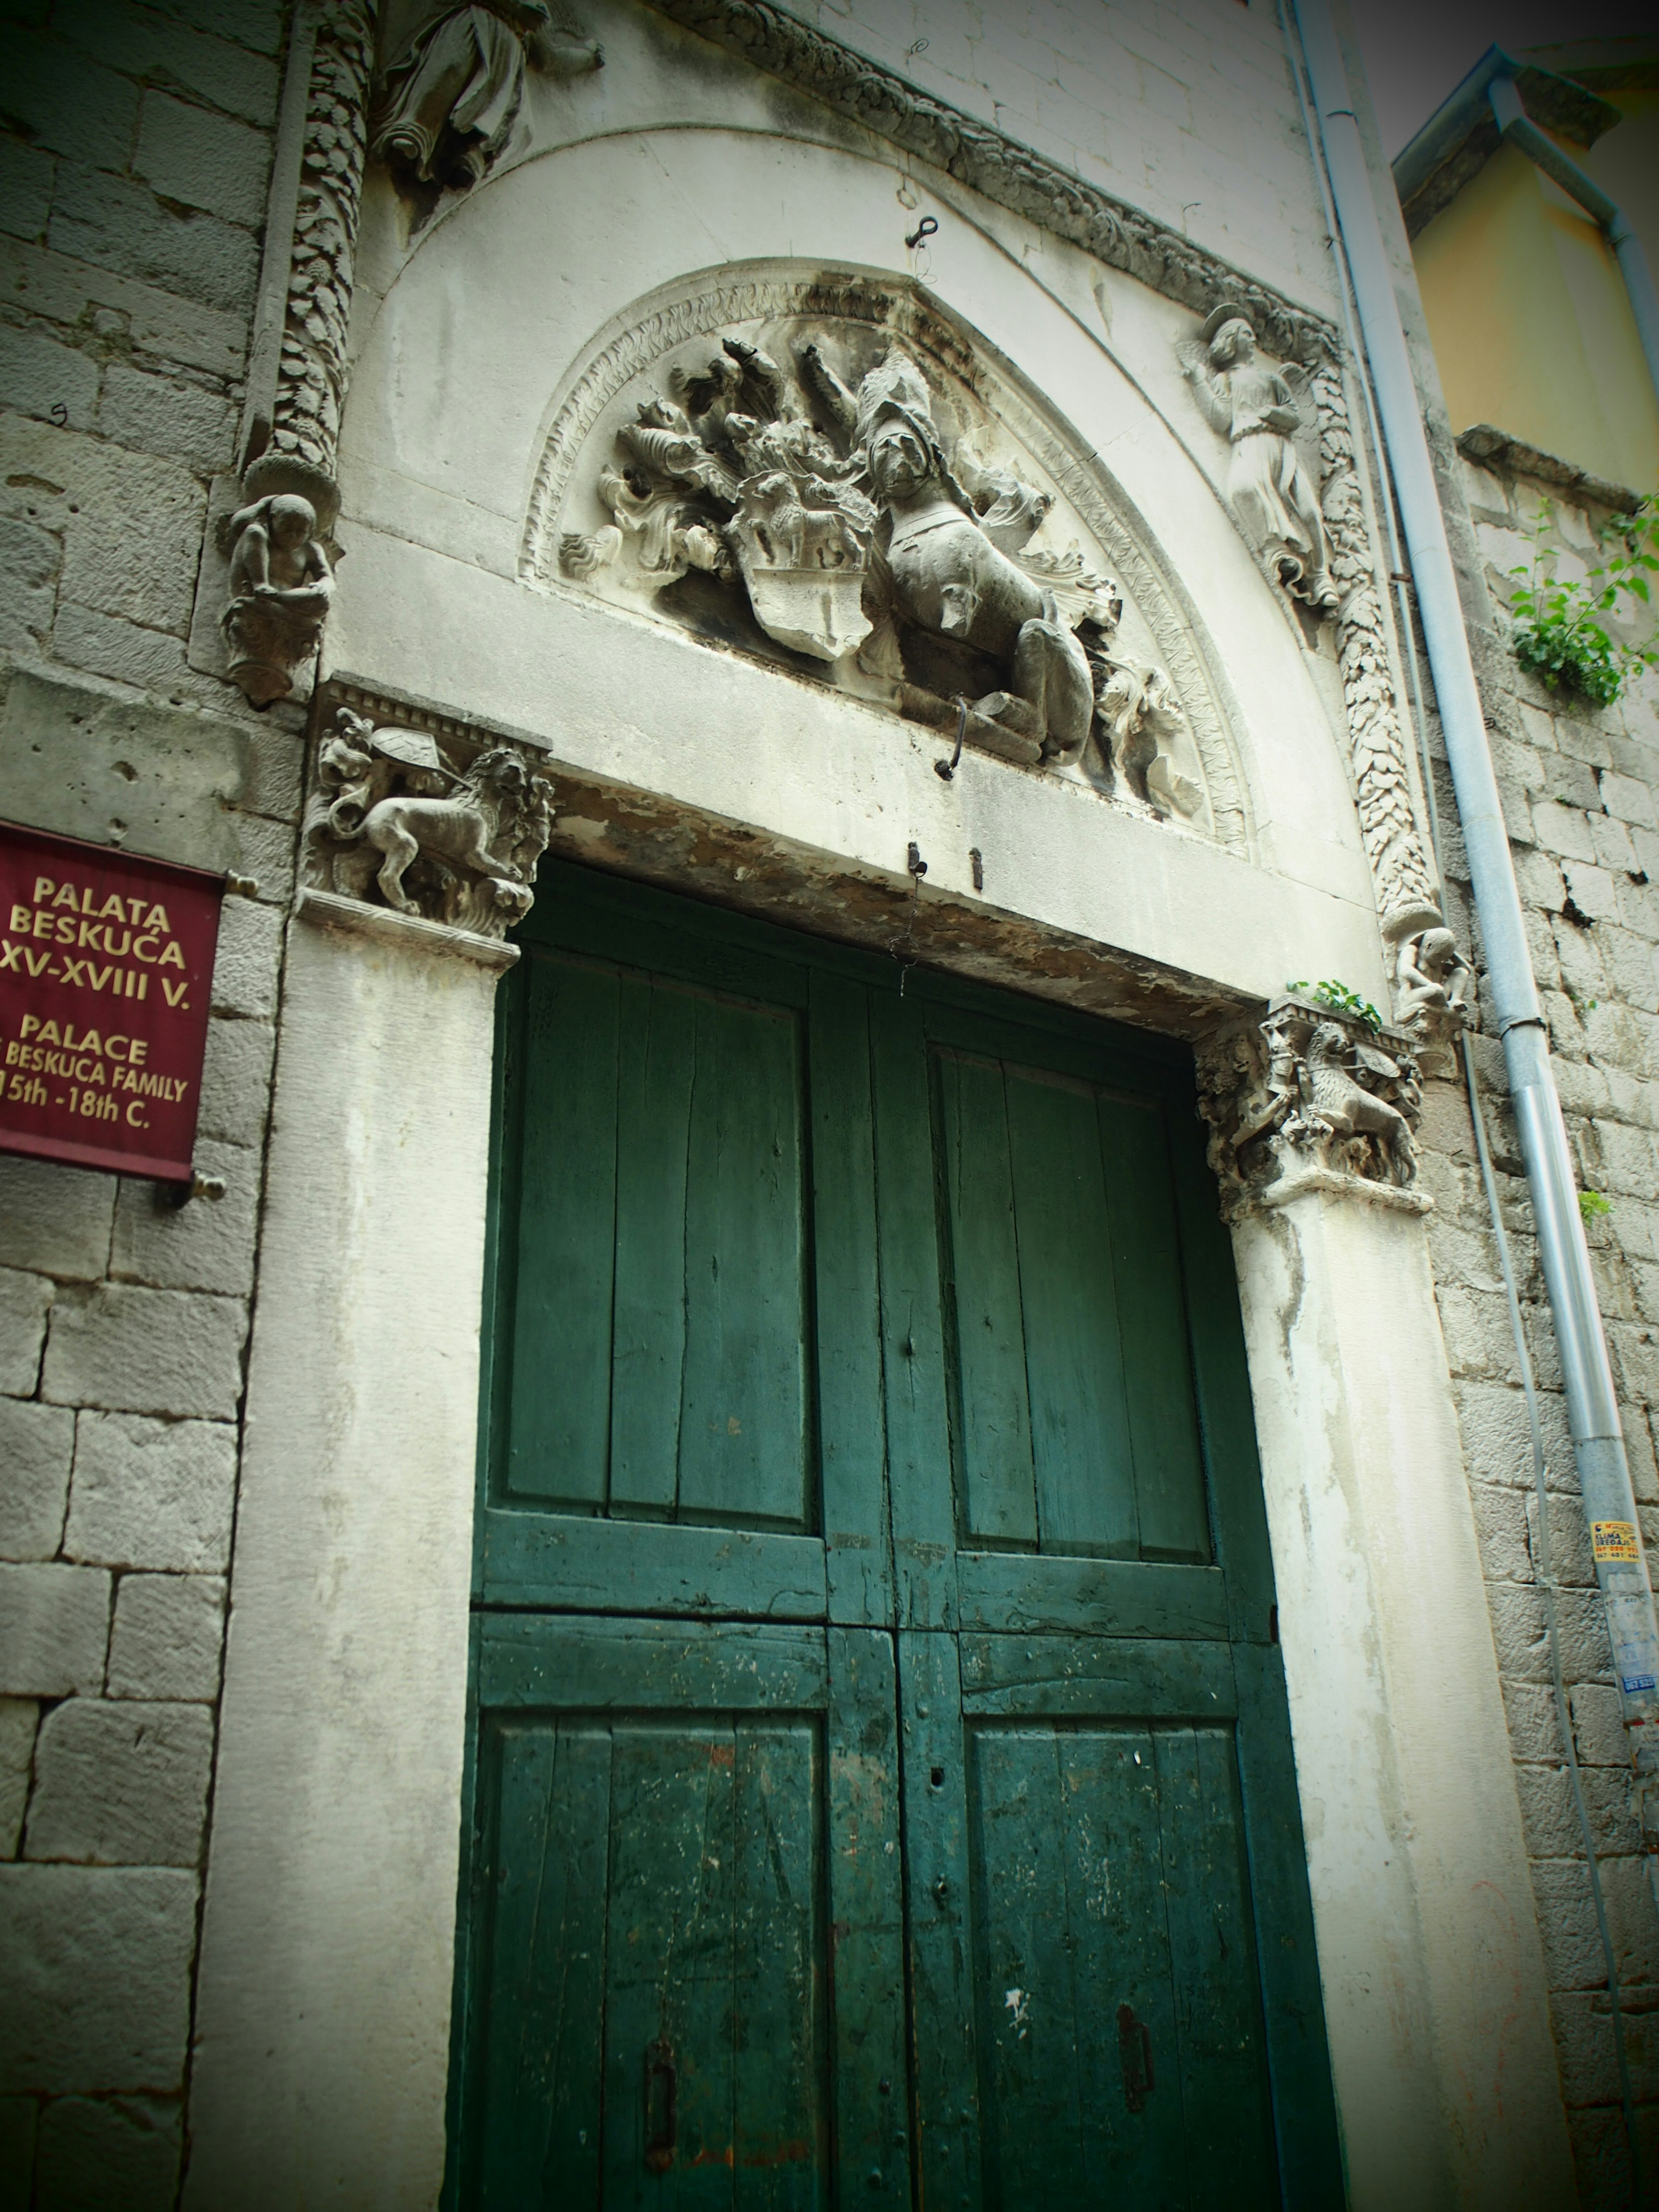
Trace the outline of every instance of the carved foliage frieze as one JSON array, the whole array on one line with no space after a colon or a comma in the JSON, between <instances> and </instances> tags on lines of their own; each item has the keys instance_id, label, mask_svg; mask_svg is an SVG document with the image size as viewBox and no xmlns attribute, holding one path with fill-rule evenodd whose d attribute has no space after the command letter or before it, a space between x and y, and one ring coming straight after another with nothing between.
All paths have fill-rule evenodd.
<instances>
[{"instance_id":1,"label":"carved foliage frieze","mask_svg":"<svg viewBox=\"0 0 1659 2212\"><path fill-rule=\"evenodd\" d=\"M495 939L531 909L538 862L546 848L554 817L552 787L527 749L501 742L441 740L432 732L335 707L316 740L301 842L301 872L303 885Z\"/></svg>"},{"instance_id":2,"label":"carved foliage frieze","mask_svg":"<svg viewBox=\"0 0 1659 2212\"><path fill-rule=\"evenodd\" d=\"M1418 1188L1413 1133L1420 1116L1421 1086L1413 1036L1399 1028L1376 1030L1312 999L1287 994L1274 1000L1265 1022L1236 1024L1206 1042L1198 1054L1199 1106L1210 1128L1209 1158L1220 1186L1224 1218L1233 1219L1254 1206L1277 1206L1310 1189L1350 1194L1413 1211L1426 1211L1431 1202Z\"/></svg>"}]
</instances>

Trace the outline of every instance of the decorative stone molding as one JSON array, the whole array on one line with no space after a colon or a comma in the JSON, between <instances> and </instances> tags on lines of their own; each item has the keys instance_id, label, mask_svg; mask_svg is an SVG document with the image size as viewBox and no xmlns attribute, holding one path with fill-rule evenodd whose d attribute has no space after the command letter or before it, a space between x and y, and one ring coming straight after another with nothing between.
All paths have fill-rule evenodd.
<instances>
[{"instance_id":1,"label":"decorative stone molding","mask_svg":"<svg viewBox=\"0 0 1659 2212\"><path fill-rule=\"evenodd\" d=\"M266 256L250 364L240 483L216 483L211 526L199 584L190 659L236 684L254 707L308 696L318 646L333 591L333 524L340 502L334 470L347 376L347 346L374 29L374 0L307 0L295 13L267 217Z\"/></svg>"},{"instance_id":2,"label":"decorative stone molding","mask_svg":"<svg viewBox=\"0 0 1659 2212\"><path fill-rule=\"evenodd\" d=\"M1431 1210L1432 1200L1417 1188L1413 1134L1420 1115L1421 1091L1413 1037L1398 1028L1377 1031L1313 1000L1287 994L1274 1000L1265 1022L1233 1024L1204 1042L1197 1056L1200 1114L1210 1124L1209 1160L1220 1184L1223 1217L1231 1221L1254 1207L1274 1207L1313 1189L1419 1213Z\"/></svg>"},{"instance_id":3,"label":"decorative stone molding","mask_svg":"<svg viewBox=\"0 0 1659 2212\"><path fill-rule=\"evenodd\" d=\"M1239 301L1271 351L1282 359L1308 362L1336 342L1332 326L1139 210L1112 198L1022 143L945 102L765 0L647 0L657 12L818 100L845 118L912 153L988 198L1203 315L1224 301Z\"/></svg>"},{"instance_id":4,"label":"decorative stone molding","mask_svg":"<svg viewBox=\"0 0 1659 2212\"><path fill-rule=\"evenodd\" d=\"M552 829L554 790L526 747L483 740L440 748L433 732L336 706L317 736L301 846L301 876L304 889L379 912L495 941L530 910L537 867Z\"/></svg>"},{"instance_id":5,"label":"decorative stone molding","mask_svg":"<svg viewBox=\"0 0 1659 2212\"><path fill-rule=\"evenodd\" d=\"M518 962L521 952L516 945L366 904L355 899L301 886L293 908L295 917L313 926L381 942L407 951L435 952L465 959L495 973L502 973Z\"/></svg>"},{"instance_id":6,"label":"decorative stone molding","mask_svg":"<svg viewBox=\"0 0 1659 2212\"><path fill-rule=\"evenodd\" d=\"M300 181L270 452L299 460L332 483L347 378L347 346L374 40L374 0L324 0L317 14L306 110Z\"/></svg>"},{"instance_id":7,"label":"decorative stone molding","mask_svg":"<svg viewBox=\"0 0 1659 2212\"><path fill-rule=\"evenodd\" d=\"M1338 647L1348 725L1352 769L1363 837L1375 884L1384 935L1391 943L1443 921L1437 885L1413 808L1406 736L1395 693L1382 590L1357 471L1353 441L1340 364L1330 356L1316 364L1310 377L1317 411L1322 482L1322 506L1331 544L1331 569L1340 596Z\"/></svg>"}]
</instances>

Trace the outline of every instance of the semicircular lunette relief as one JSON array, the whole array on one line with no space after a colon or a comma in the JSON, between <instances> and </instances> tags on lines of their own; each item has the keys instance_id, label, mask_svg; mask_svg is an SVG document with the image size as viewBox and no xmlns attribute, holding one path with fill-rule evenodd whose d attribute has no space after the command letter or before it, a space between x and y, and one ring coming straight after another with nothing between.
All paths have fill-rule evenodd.
<instances>
[{"instance_id":1,"label":"semicircular lunette relief","mask_svg":"<svg viewBox=\"0 0 1659 2212\"><path fill-rule=\"evenodd\" d=\"M988 348L904 281L775 264L713 272L642 303L602 333L556 404L531 497L520 563L525 581L580 589L876 703L1019 766L1089 785L1107 802L1246 851L1250 842L1243 787L1227 732L1224 690L1187 599L1145 527L1083 442Z\"/></svg>"}]
</instances>

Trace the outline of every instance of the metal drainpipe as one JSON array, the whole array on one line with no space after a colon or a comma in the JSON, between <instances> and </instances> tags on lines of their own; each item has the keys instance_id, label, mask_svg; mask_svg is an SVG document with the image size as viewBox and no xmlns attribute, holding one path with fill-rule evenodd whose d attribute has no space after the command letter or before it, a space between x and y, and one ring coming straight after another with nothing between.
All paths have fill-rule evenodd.
<instances>
[{"instance_id":1,"label":"metal drainpipe","mask_svg":"<svg viewBox=\"0 0 1659 2212\"><path fill-rule=\"evenodd\" d=\"M1656 398L1659 394L1659 305L1644 247L1619 205L1528 116L1516 81L1504 76L1495 79L1487 89L1490 104L1502 135L1589 214L1602 228L1620 265Z\"/></svg>"},{"instance_id":2,"label":"metal drainpipe","mask_svg":"<svg viewBox=\"0 0 1659 2212\"><path fill-rule=\"evenodd\" d=\"M1517 888L1427 439L1350 88L1327 0L1293 0L1414 579L1487 960L1487 998L1503 1045L1563 1372L1570 1430L1614 1656L1614 1668L1650 1849L1659 1847L1659 1638L1611 1371Z\"/></svg>"}]
</instances>

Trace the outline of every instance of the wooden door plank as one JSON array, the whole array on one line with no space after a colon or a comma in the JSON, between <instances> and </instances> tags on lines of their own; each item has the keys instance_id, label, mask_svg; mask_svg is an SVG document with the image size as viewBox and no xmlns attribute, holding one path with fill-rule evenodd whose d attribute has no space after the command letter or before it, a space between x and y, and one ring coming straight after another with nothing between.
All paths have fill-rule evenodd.
<instances>
[{"instance_id":1,"label":"wooden door plank","mask_svg":"<svg viewBox=\"0 0 1659 2212\"><path fill-rule=\"evenodd\" d=\"M963 2206L977 2212L982 2203L980 2098L975 2051L975 1987L964 1741L956 1637L946 1632L901 1633L899 1659L912 2047L913 2142L922 2205Z\"/></svg>"},{"instance_id":2,"label":"wooden door plank","mask_svg":"<svg viewBox=\"0 0 1659 2212\"><path fill-rule=\"evenodd\" d=\"M696 1001L689 993L631 974L621 978L617 1096L616 1262L611 1380L610 1498L612 1504L672 1510L676 1499L686 1333L686 1176L696 1046Z\"/></svg>"},{"instance_id":3,"label":"wooden door plank","mask_svg":"<svg viewBox=\"0 0 1659 2212\"><path fill-rule=\"evenodd\" d=\"M1244 1881L1242 1828L1231 1729L1164 1728L1153 1732L1159 1789L1163 1875L1175 1990L1191 2204L1223 2212L1265 2212L1279 2203L1254 1931Z\"/></svg>"},{"instance_id":4,"label":"wooden door plank","mask_svg":"<svg viewBox=\"0 0 1659 2212\"><path fill-rule=\"evenodd\" d=\"M734 1993L732 2034L735 2074L734 2202L739 2212L814 2212L828 2201L830 2160L823 1895L822 1734L813 1722L756 1718L736 1724L732 1850L735 1859Z\"/></svg>"},{"instance_id":5,"label":"wooden door plank","mask_svg":"<svg viewBox=\"0 0 1659 2212\"><path fill-rule=\"evenodd\" d=\"M604 2033L605 1881L609 1845L611 1735L605 1728L568 1723L559 1725L511 1723L493 1731L489 1759L497 1800L489 1975L489 2003L477 2136L477 2202L501 2210L544 2201L551 2184L591 2198L597 2191L601 2133L601 2084L596 2060Z\"/></svg>"},{"instance_id":6,"label":"wooden door plank","mask_svg":"<svg viewBox=\"0 0 1659 2212\"><path fill-rule=\"evenodd\" d=\"M1273 1577L1231 1235L1220 1218L1215 1181L1206 1161L1201 1127L1191 1102L1184 1111L1170 1110L1170 1146L1188 1310L1189 1338L1213 1522L1215 1557L1226 1575L1234 1636L1263 1644L1271 1640Z\"/></svg>"},{"instance_id":7,"label":"wooden door plank","mask_svg":"<svg viewBox=\"0 0 1659 2212\"><path fill-rule=\"evenodd\" d=\"M1211 1720L1232 1718L1237 1706L1229 1647L1224 1643L1182 1643L1167 1639L1094 1638L1069 1636L964 1635L960 1638L963 1707L971 1713Z\"/></svg>"},{"instance_id":8,"label":"wooden door plank","mask_svg":"<svg viewBox=\"0 0 1659 2212\"><path fill-rule=\"evenodd\" d=\"M1116 1285L1141 1555L1206 1560L1210 1557L1210 1532L1169 1155L1162 1113L1103 1097L1097 1101L1100 1138L1106 1173L1112 1256Z\"/></svg>"},{"instance_id":9,"label":"wooden door plank","mask_svg":"<svg viewBox=\"0 0 1659 2212\"><path fill-rule=\"evenodd\" d=\"M480 1698L488 1707L603 1711L672 1708L691 1711L823 1711L828 1699L827 1662L823 1630L781 1626L507 1613L487 1617L480 1637Z\"/></svg>"},{"instance_id":10,"label":"wooden door plank","mask_svg":"<svg viewBox=\"0 0 1659 2212\"><path fill-rule=\"evenodd\" d=\"M1007 1092L1018 1237L1021 1291L1041 1538L1043 1551L1064 1552L1080 1543L1105 1553L1134 1556L1138 1541L1133 1467L1104 1187L1093 1096L1079 1085L1047 1081L1010 1069Z\"/></svg>"},{"instance_id":11,"label":"wooden door plank","mask_svg":"<svg viewBox=\"0 0 1659 2212\"><path fill-rule=\"evenodd\" d=\"M1285 2212L1316 2212L1343 2201L1343 2164L1335 2113L1281 1655L1275 1645L1237 1644L1232 1649L1239 1705L1237 1746L1252 1903L1261 1935L1258 1954L1281 2185Z\"/></svg>"},{"instance_id":12,"label":"wooden door plank","mask_svg":"<svg viewBox=\"0 0 1659 2212\"><path fill-rule=\"evenodd\" d=\"M1053 1729L971 1729L969 1735L981 2101L986 2199L992 2205L1026 2203L1037 2193L1052 2204L1087 2204L1094 2196L1097 2176L1091 2169L1080 2063L1083 2046L1102 2041L1101 2028L1074 1974L1075 1916L1081 1901L1069 1896L1064 1826L1066 1787Z\"/></svg>"},{"instance_id":13,"label":"wooden door plank","mask_svg":"<svg viewBox=\"0 0 1659 2212\"><path fill-rule=\"evenodd\" d=\"M1001 2207L1041 2203L1185 2208L1186 2177L1179 2084L1174 2077L1175 2017L1161 1891L1156 1771L1150 1730L1132 1727L1097 1730L975 1722L970 1727L975 1930L980 1958L980 2040L988 2199ZM1118 2008L1131 2009L1137 2062L1143 2027L1153 2051L1153 2094L1131 2100L1119 2051Z\"/></svg>"},{"instance_id":14,"label":"wooden door plank","mask_svg":"<svg viewBox=\"0 0 1659 2212\"><path fill-rule=\"evenodd\" d=\"M950 1458L934 1163L926 1054L919 1010L888 994L872 994L871 1018L875 1098L883 1367L897 1623L902 1627L947 1627L954 1621L956 1522Z\"/></svg>"},{"instance_id":15,"label":"wooden door plank","mask_svg":"<svg viewBox=\"0 0 1659 2212\"><path fill-rule=\"evenodd\" d=\"M618 979L611 972L550 959L535 961L529 985L525 1058L526 1139L521 1161L512 1369L512 1412L505 1485L510 1495L603 1503L607 1486L614 1255Z\"/></svg>"},{"instance_id":16,"label":"wooden door plank","mask_svg":"<svg viewBox=\"0 0 1659 2212\"><path fill-rule=\"evenodd\" d=\"M778 1620L822 1620L827 1610L824 1547L821 1539L775 1533L696 1528L490 1508L484 1512L483 1595L491 1604L578 1611L743 1615Z\"/></svg>"},{"instance_id":17,"label":"wooden door plank","mask_svg":"<svg viewBox=\"0 0 1659 2212\"><path fill-rule=\"evenodd\" d=\"M867 995L862 986L815 971L811 978L809 1038L818 1410L823 1511L831 1616L848 1624L884 1625L890 1616L892 1584L887 1534L873 1135Z\"/></svg>"},{"instance_id":18,"label":"wooden door plank","mask_svg":"<svg viewBox=\"0 0 1659 2212\"><path fill-rule=\"evenodd\" d=\"M617 1730L614 1759L606 1967L602 2206L672 2208L733 2207L735 1929L734 1739L729 1722L635 1723ZM654 2142L665 2162L660 2172L648 2162ZM671 2150L667 2124L670 2075L674 2122Z\"/></svg>"},{"instance_id":19,"label":"wooden door plank","mask_svg":"<svg viewBox=\"0 0 1659 2212\"><path fill-rule=\"evenodd\" d=\"M948 1209L959 1399L964 1536L970 1541L1037 1543L1038 1528L1006 1085L1000 1066L943 1053L934 1060L940 1099L940 1143Z\"/></svg>"},{"instance_id":20,"label":"wooden door plank","mask_svg":"<svg viewBox=\"0 0 1659 2212\"><path fill-rule=\"evenodd\" d=\"M835 948L705 903L599 872L548 862L538 875L535 908L520 933L525 942L558 947L599 962L613 962L740 998L783 1006L805 1006L809 959Z\"/></svg>"},{"instance_id":21,"label":"wooden door plank","mask_svg":"<svg viewBox=\"0 0 1659 2212\"><path fill-rule=\"evenodd\" d=\"M696 1073L691 1100L684 1243L688 1313L680 1430L679 1499L681 1511L706 1518L738 1513L747 1521L804 1529L808 1526L810 1460L805 1383L805 1252L800 1044L796 1020L785 1012L702 998L696 1003Z\"/></svg>"},{"instance_id":22,"label":"wooden door plank","mask_svg":"<svg viewBox=\"0 0 1659 2212\"><path fill-rule=\"evenodd\" d=\"M1102 2168L1097 2201L1186 2212L1190 2168L1187 2153L1159 1848L1159 1808L1153 1730L1127 1726L1060 1735L1066 1762L1061 1812L1075 1888L1086 1907L1076 1918L1080 1978L1089 1991L1100 2051L1098 2129L1090 2145ZM1151 2086L1138 2100L1125 2070L1125 2042L1133 2060L1145 2056ZM1134 2025L1120 2025L1126 2005Z\"/></svg>"},{"instance_id":23,"label":"wooden door plank","mask_svg":"<svg viewBox=\"0 0 1659 2212\"><path fill-rule=\"evenodd\" d=\"M1230 1628L1225 1578L1218 1568L1073 1558L963 1552L957 1559L958 1601L962 1628L1019 1632L1066 1632L1091 1636L1167 1636L1177 1638L1225 1638Z\"/></svg>"},{"instance_id":24,"label":"wooden door plank","mask_svg":"<svg viewBox=\"0 0 1659 2212\"><path fill-rule=\"evenodd\" d=\"M828 1638L830 1692L829 1814L832 1994L836 2061L836 2145L842 2202L905 2206L910 2204L909 2107L905 2008L901 1805L896 1656L891 1634L831 1627Z\"/></svg>"}]
</instances>

